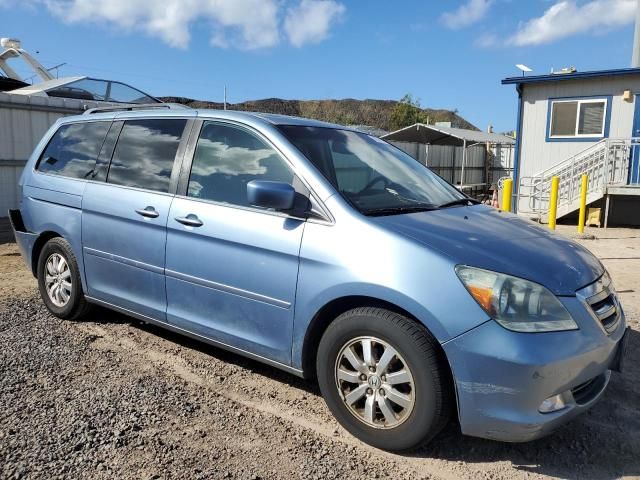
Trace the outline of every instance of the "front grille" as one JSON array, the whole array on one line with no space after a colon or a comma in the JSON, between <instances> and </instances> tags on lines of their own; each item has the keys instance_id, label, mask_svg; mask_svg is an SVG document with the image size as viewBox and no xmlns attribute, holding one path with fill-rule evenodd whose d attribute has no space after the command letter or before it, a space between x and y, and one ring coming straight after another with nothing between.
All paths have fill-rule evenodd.
<instances>
[{"instance_id":1,"label":"front grille","mask_svg":"<svg viewBox=\"0 0 640 480\"><path fill-rule=\"evenodd\" d=\"M616 326L618 316L614 294L609 294L606 298L590 304L590 306L606 330L609 332Z\"/></svg>"},{"instance_id":2,"label":"front grille","mask_svg":"<svg viewBox=\"0 0 640 480\"><path fill-rule=\"evenodd\" d=\"M612 333L617 326L620 319L620 307L610 278L606 272L599 280L577 292L579 297L584 301L592 314L602 326L608 334Z\"/></svg>"}]
</instances>

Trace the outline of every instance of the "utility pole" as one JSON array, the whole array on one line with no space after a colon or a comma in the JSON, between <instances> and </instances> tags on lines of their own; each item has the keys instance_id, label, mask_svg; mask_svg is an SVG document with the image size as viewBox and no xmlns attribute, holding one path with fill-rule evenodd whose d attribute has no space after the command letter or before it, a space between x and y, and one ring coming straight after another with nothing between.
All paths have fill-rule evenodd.
<instances>
[{"instance_id":1,"label":"utility pole","mask_svg":"<svg viewBox=\"0 0 640 480\"><path fill-rule=\"evenodd\" d=\"M632 68L640 68L640 0L638 0L636 8L636 14L633 50L631 65Z\"/></svg>"},{"instance_id":2,"label":"utility pole","mask_svg":"<svg viewBox=\"0 0 640 480\"><path fill-rule=\"evenodd\" d=\"M224 110L227 110L227 88L225 84L224 89Z\"/></svg>"}]
</instances>

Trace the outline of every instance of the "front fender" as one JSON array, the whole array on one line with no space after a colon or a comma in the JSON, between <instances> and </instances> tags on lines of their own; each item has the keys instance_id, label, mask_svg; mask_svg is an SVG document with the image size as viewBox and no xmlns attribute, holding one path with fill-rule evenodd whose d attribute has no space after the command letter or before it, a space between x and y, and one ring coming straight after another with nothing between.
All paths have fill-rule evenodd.
<instances>
[{"instance_id":1,"label":"front fender","mask_svg":"<svg viewBox=\"0 0 640 480\"><path fill-rule=\"evenodd\" d=\"M487 321L487 316L469 294L455 274L455 264L451 259L412 240L390 233L364 222L341 222L334 225L307 223L302 243L295 309L292 349L292 365L298 369L302 364L302 352L307 331L313 319L324 306L337 299L354 296L374 298L392 304L408 312L422 323L441 344Z\"/></svg>"}]
</instances>

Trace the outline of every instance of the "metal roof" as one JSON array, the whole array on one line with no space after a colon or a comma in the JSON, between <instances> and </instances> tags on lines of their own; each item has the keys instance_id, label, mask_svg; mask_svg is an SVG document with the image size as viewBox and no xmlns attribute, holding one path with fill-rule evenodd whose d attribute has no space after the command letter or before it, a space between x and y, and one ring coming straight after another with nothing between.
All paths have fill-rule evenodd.
<instances>
[{"instance_id":1,"label":"metal roof","mask_svg":"<svg viewBox=\"0 0 640 480\"><path fill-rule=\"evenodd\" d=\"M560 73L544 75L522 76L506 78L502 80L501 84L523 84L547 82L551 82L571 80L576 80L588 78L611 77L618 76L633 75L640 74L640 68L625 68L623 69L618 69L591 71L568 73Z\"/></svg>"},{"instance_id":2,"label":"metal roof","mask_svg":"<svg viewBox=\"0 0 640 480\"><path fill-rule=\"evenodd\" d=\"M410 126L390 133L381 137L383 139L389 141L401 141L418 143L436 145L449 145L460 146L476 143L509 144L515 144L515 139L501 134L458 128L428 125L419 123Z\"/></svg>"}]
</instances>

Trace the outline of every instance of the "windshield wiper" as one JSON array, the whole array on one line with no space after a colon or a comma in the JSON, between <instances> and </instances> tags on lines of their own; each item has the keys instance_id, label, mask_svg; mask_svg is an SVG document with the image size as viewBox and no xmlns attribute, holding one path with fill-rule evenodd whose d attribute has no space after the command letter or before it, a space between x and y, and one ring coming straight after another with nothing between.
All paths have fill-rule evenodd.
<instances>
[{"instance_id":1,"label":"windshield wiper","mask_svg":"<svg viewBox=\"0 0 640 480\"><path fill-rule=\"evenodd\" d=\"M410 205L391 207L368 209L363 211L363 214L369 216L377 216L392 215L408 213L412 213L435 210L437 207L432 205L424 204L422 205Z\"/></svg>"},{"instance_id":2,"label":"windshield wiper","mask_svg":"<svg viewBox=\"0 0 640 480\"><path fill-rule=\"evenodd\" d=\"M438 206L437 208L440 209L446 208L459 205L467 206L472 205L478 204L482 203L477 200L470 198L462 198L449 202L447 202Z\"/></svg>"}]
</instances>

